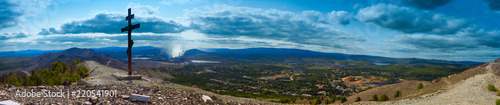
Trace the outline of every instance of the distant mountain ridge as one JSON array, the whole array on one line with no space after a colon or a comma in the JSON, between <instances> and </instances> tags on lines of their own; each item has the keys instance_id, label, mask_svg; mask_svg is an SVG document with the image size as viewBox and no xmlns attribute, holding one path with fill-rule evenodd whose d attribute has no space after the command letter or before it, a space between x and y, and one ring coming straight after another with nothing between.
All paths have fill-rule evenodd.
<instances>
[{"instance_id":1,"label":"distant mountain ridge","mask_svg":"<svg viewBox=\"0 0 500 105\"><path fill-rule=\"evenodd\" d=\"M65 50L47 50L27 49L29 50L10 51L6 51L0 52L0 58L24 57L33 58L31 57L36 57L42 55L46 53L55 53L60 52ZM150 56L148 57L161 56L171 56L162 48L155 47L149 46L141 46L137 47L133 47L132 50L133 57L143 57ZM128 57L126 53L127 47L105 47L101 48L90 48L100 53L107 54L119 59L127 59Z\"/></svg>"},{"instance_id":2,"label":"distant mountain ridge","mask_svg":"<svg viewBox=\"0 0 500 105\"><path fill-rule=\"evenodd\" d=\"M47 53L51 52L53 53L62 51L64 50L43 50L33 49L30 49L26 50L12 51L8 51L0 52L0 58L15 57L34 57Z\"/></svg>"},{"instance_id":3,"label":"distant mountain ridge","mask_svg":"<svg viewBox=\"0 0 500 105\"><path fill-rule=\"evenodd\" d=\"M244 59L256 59L270 57L286 57L309 58L326 58L338 60L346 60L350 59L361 60L365 60L373 62L389 63L393 64L400 63L404 63L413 64L421 62L432 62L437 64L444 63L455 63L469 65L475 65L482 64L485 62L462 61L454 61L438 60L430 59L408 58L394 58L377 56L363 55L357 55L337 53L328 53L318 52L307 50L296 49L276 48L259 48L237 49L224 49L207 48L203 49L193 49L189 50L184 53L185 56L191 56L199 54L212 54L222 56L232 57Z\"/></svg>"},{"instance_id":4,"label":"distant mountain ridge","mask_svg":"<svg viewBox=\"0 0 500 105\"><path fill-rule=\"evenodd\" d=\"M166 56L170 56L170 55L166 53L166 51L162 48L155 47L149 46L140 46L138 47L133 47L132 50L132 57L147 57ZM119 59L127 59L128 57L129 56L125 53L128 48L126 47L106 47L102 48L91 48L94 50L101 53L107 54Z\"/></svg>"},{"instance_id":5,"label":"distant mountain ridge","mask_svg":"<svg viewBox=\"0 0 500 105\"><path fill-rule=\"evenodd\" d=\"M402 60L397 59L413 59L417 60L419 58L394 58L377 56L365 55L357 55L337 53L326 53L307 50L296 49L278 48L257 48L237 49L215 48L206 48L202 49L191 49L184 52L183 56L190 56L198 54L212 54L227 55L233 57L241 57L241 55L255 55L253 56L243 56L247 58L255 57L259 58L264 57L287 57L310 58L327 58L339 60L354 59L371 59L375 62L394 63ZM171 57L163 48L154 47L150 46L140 46L138 47L133 47L132 54L133 52L133 57L148 57L152 58L159 57ZM23 57L35 57L47 53L54 53L59 52L65 50L32 50L28 50L12 51L0 52L0 58ZM127 49L127 47L105 47L101 48L90 48L97 52L105 54L110 55L118 59L125 59L128 57L125 52ZM430 60L437 61L452 62L469 65L476 65L481 64L486 62L462 61L456 61L436 60L432 59ZM374 58L379 60L373 60ZM380 60L381 59L387 59L385 60Z\"/></svg>"},{"instance_id":6,"label":"distant mountain ridge","mask_svg":"<svg viewBox=\"0 0 500 105\"><path fill-rule=\"evenodd\" d=\"M218 57L222 59L234 58L239 59L256 60L264 58L278 58L282 60L285 58L325 58L339 60L353 60L383 63L398 64L421 68L430 67L426 64L441 65L454 65L458 67L463 67L463 65L475 65L482 64L482 62L460 61L455 61L435 60L412 58L393 58L376 56L362 55L354 55L338 53L326 53L297 49L273 48L259 48L237 49L220 49L209 48L205 49L192 49L185 52L182 58L192 57L188 60L203 57ZM3 62L0 62L0 69L5 70L13 70L14 68L23 67L20 69L29 71L33 69L39 69L45 67L49 67L50 63L58 60L58 59L70 65L72 60L76 60L76 58L83 60L93 60L103 64L107 64L107 61L111 61L110 66L120 69L126 70L126 47L106 47L104 48L84 48L86 49L78 48L72 48L65 50L26 50L11 52L0 52L0 57L3 56L13 56L8 54L15 54L23 56L32 56L43 52L47 52L33 58L24 58L20 57L16 58L1 58ZM141 47L134 47L133 50L134 57L150 57L149 61L169 61L169 55L161 48L146 46ZM139 67L145 64L155 64L150 62L146 63L147 60L141 60L142 62L135 62L140 64L134 67ZM2 54L6 54L8 55L1 55Z\"/></svg>"},{"instance_id":7,"label":"distant mountain ridge","mask_svg":"<svg viewBox=\"0 0 500 105\"><path fill-rule=\"evenodd\" d=\"M318 52L307 50L296 49L278 48L249 48L247 49L205 49L209 52L212 52L222 54L226 54L247 55L251 55L253 54L270 56L289 57L311 58L328 58L342 60L353 58L382 58L377 56L359 55L354 55L338 53L326 53ZM189 51L185 52L188 53Z\"/></svg>"},{"instance_id":8,"label":"distant mountain ridge","mask_svg":"<svg viewBox=\"0 0 500 105\"><path fill-rule=\"evenodd\" d=\"M71 65L73 60L79 59L84 61L87 60L91 60L96 61L102 64L108 64L109 61L109 66L116 68L123 69L125 69L126 64L119 60L109 55L97 52L91 49L87 49L77 48L74 47L60 52L55 53L49 52L33 58L23 61L23 67L19 68L20 69L15 69L15 71L30 71L34 69L49 68L52 63L58 61L64 62L69 66Z\"/></svg>"}]
</instances>

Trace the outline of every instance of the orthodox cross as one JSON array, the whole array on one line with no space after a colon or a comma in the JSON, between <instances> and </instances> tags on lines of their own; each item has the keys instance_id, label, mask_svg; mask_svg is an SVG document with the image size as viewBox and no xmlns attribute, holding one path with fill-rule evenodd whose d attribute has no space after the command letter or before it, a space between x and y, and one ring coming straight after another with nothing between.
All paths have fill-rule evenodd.
<instances>
[{"instance_id":1,"label":"orthodox cross","mask_svg":"<svg viewBox=\"0 0 500 105\"><path fill-rule=\"evenodd\" d=\"M126 21L128 21L128 26L124 28L121 29L122 33L125 31L128 31L128 48L126 52L128 56L128 75L132 75L131 62L131 56L132 54L131 49L134 43L132 39L131 41L131 33L133 29L140 28L140 24L138 24L132 25L130 20L134 18L134 14L131 14L131 8L129 8L128 11L128 16L126 17Z\"/></svg>"}]
</instances>

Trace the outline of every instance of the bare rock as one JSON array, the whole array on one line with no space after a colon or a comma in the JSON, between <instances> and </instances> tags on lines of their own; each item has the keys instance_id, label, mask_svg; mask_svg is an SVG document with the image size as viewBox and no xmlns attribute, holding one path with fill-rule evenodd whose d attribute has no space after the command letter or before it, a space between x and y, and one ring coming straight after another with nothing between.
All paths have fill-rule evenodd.
<instances>
[{"instance_id":1,"label":"bare rock","mask_svg":"<svg viewBox=\"0 0 500 105\"><path fill-rule=\"evenodd\" d=\"M490 69L492 73L498 76L500 76L500 58L498 59L497 59L493 61L488 64L487 69Z\"/></svg>"},{"instance_id":2,"label":"bare rock","mask_svg":"<svg viewBox=\"0 0 500 105\"><path fill-rule=\"evenodd\" d=\"M92 105L92 102L88 101L83 104L85 105Z\"/></svg>"},{"instance_id":3,"label":"bare rock","mask_svg":"<svg viewBox=\"0 0 500 105\"><path fill-rule=\"evenodd\" d=\"M150 102L150 96L142 95L135 94L131 94L130 99L131 99L144 102Z\"/></svg>"}]
</instances>

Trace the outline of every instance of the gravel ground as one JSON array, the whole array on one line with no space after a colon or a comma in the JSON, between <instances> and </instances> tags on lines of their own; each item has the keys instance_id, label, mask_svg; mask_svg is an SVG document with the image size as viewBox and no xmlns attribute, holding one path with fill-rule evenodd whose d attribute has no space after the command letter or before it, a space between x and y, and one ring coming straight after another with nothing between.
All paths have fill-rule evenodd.
<instances>
[{"instance_id":1,"label":"gravel ground","mask_svg":"<svg viewBox=\"0 0 500 105\"><path fill-rule=\"evenodd\" d=\"M181 90L175 89L156 87L145 87L134 85L112 85L74 86L74 85L69 87L59 86L38 86L26 87L4 88L0 88L0 100L11 100L22 104L33 105L31 104L46 105L81 105L85 103L90 103L94 105L109 105L113 104L122 105L134 105L153 104L168 105L189 104L191 105L196 104L200 105L204 102L202 102L199 94L194 93ZM64 97L60 97L44 96L46 94L42 93L40 97L26 96L16 95L17 91L24 92L25 89L28 92L34 91L35 92L43 92L47 93L47 91L56 92L65 92ZM91 95L90 94L84 95L80 94L82 90L116 90L116 95L104 95L104 93L100 96L95 94ZM150 102L142 102L134 100L129 98L132 94L138 94L143 95L150 96ZM71 95L72 92L75 92L75 96ZM85 96L83 97L76 97L78 96ZM95 97L93 99L89 97Z\"/></svg>"}]
</instances>

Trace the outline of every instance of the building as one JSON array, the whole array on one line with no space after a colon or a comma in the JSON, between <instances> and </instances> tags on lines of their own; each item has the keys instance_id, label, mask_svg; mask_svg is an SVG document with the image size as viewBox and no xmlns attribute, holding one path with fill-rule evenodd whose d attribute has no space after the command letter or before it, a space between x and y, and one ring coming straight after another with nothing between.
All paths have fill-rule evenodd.
<instances>
[{"instance_id":1,"label":"building","mask_svg":"<svg viewBox=\"0 0 500 105\"><path fill-rule=\"evenodd\" d=\"M319 91L318 94L325 95L327 95L327 92L325 91Z\"/></svg>"},{"instance_id":2,"label":"building","mask_svg":"<svg viewBox=\"0 0 500 105\"><path fill-rule=\"evenodd\" d=\"M316 84L317 87L321 89L322 87L323 89L323 85L321 84Z\"/></svg>"}]
</instances>

